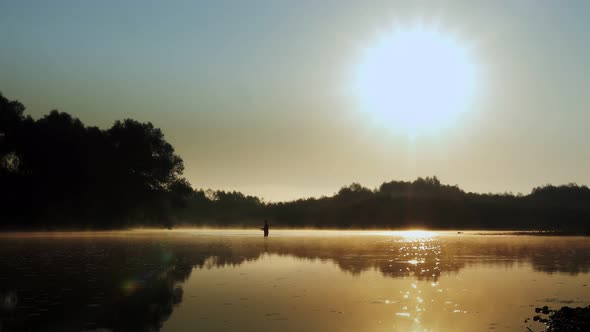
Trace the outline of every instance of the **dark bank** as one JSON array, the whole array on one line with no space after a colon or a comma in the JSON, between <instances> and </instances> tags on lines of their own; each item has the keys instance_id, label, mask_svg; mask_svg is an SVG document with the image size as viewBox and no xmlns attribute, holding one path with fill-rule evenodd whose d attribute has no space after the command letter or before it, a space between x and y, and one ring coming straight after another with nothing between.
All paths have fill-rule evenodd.
<instances>
[{"instance_id":1,"label":"dark bank","mask_svg":"<svg viewBox=\"0 0 590 332\"><path fill-rule=\"evenodd\" d=\"M332 196L281 202L267 202L260 198L234 191L196 189L182 176L184 167L182 159L166 140L163 132L152 124L130 119L119 120L106 129L86 125L69 113L54 111L36 120L25 114L25 105L0 95L0 179L2 186L0 193L0 228L17 230L52 229L121 229L140 226L171 228L177 226L259 227L260 220L271 219L275 228L282 228L403 229L412 228L449 229L538 230L560 234L590 234L590 189L584 185L573 184L540 186L525 194L489 194L466 192L456 185L442 184L436 176L407 181L389 181L372 190L356 183L342 187Z\"/></svg>"}]
</instances>

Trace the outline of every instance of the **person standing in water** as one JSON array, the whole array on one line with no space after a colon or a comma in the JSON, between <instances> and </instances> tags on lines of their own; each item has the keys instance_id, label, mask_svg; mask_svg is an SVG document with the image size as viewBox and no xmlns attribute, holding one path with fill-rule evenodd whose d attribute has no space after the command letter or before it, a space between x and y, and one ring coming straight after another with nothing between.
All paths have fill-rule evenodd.
<instances>
[{"instance_id":1,"label":"person standing in water","mask_svg":"<svg viewBox=\"0 0 590 332\"><path fill-rule=\"evenodd\" d=\"M263 228L261 228L259 229L264 231L264 237L268 237L269 233L269 227L268 222L269 221L265 220L265 223Z\"/></svg>"}]
</instances>

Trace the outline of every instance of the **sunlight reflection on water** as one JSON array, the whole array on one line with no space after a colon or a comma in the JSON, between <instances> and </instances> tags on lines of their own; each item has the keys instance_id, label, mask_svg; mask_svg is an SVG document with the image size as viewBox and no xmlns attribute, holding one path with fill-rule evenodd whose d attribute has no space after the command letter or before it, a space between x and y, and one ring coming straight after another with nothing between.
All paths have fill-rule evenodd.
<instances>
[{"instance_id":1,"label":"sunlight reflection on water","mask_svg":"<svg viewBox=\"0 0 590 332\"><path fill-rule=\"evenodd\" d=\"M139 331L229 330L262 331L469 331L489 330L525 331L524 319L533 315L535 306L587 305L590 300L590 243L586 237L485 236L452 232L330 231L271 231L271 236L265 240L257 230L193 230L172 231L145 230L130 232L77 233L48 233L0 235L0 303L9 303L0 309L0 324L14 324L13 331L42 329L48 326L59 326L60 331L72 331L104 329L123 330L132 325Z\"/></svg>"},{"instance_id":2,"label":"sunlight reflection on water","mask_svg":"<svg viewBox=\"0 0 590 332\"><path fill-rule=\"evenodd\" d=\"M399 236L408 241L423 240L428 240L438 235L438 233L433 231L417 230L409 230L405 231L395 231L383 232L383 235Z\"/></svg>"}]
</instances>

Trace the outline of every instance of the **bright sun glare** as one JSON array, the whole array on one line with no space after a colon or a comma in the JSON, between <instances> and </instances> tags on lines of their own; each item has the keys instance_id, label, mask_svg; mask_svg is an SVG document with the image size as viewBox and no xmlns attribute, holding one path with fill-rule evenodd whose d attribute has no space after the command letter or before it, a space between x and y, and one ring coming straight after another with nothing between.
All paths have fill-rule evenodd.
<instances>
[{"instance_id":1,"label":"bright sun glare","mask_svg":"<svg viewBox=\"0 0 590 332\"><path fill-rule=\"evenodd\" d=\"M355 74L355 90L362 109L372 115L380 125L386 125L411 136L432 132L456 122L458 117L469 108L475 93L477 80L477 68L471 57L470 50L458 40L438 29L420 26L407 29L396 29L378 39L365 51Z\"/></svg>"},{"instance_id":2,"label":"bright sun glare","mask_svg":"<svg viewBox=\"0 0 590 332\"><path fill-rule=\"evenodd\" d=\"M418 230L409 230L405 231L395 231L389 232L389 235L397 236L401 236L402 237L406 240L416 240L429 239L434 237L438 234L437 233L432 231Z\"/></svg>"}]
</instances>

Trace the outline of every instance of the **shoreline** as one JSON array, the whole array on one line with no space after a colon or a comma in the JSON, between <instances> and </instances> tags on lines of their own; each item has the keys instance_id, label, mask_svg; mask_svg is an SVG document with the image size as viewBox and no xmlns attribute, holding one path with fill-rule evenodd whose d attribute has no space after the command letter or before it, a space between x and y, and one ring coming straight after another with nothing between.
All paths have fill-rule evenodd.
<instances>
[{"instance_id":1,"label":"shoreline","mask_svg":"<svg viewBox=\"0 0 590 332\"><path fill-rule=\"evenodd\" d=\"M452 230L444 229L440 230L424 229L377 229L373 228L363 229L321 228L271 228L271 235L297 235L298 232L302 235L338 235L342 236L351 235L404 236L404 232L420 232L431 233L435 236L536 236L561 237L589 237L590 233L586 232L558 231L523 230ZM133 228L111 229L12 229L0 230L0 236L39 235L56 235L54 236L67 235L94 236L98 235L121 236L127 236L145 234L171 234L192 233L195 235L214 235L234 232L243 234L234 234L237 235L254 235L260 233L256 227L248 228L210 227L180 227L175 229L157 228Z\"/></svg>"}]
</instances>

